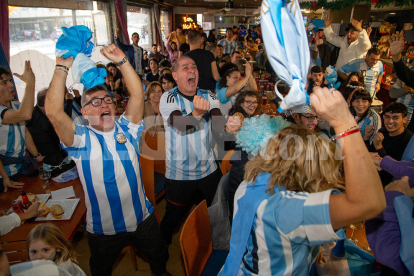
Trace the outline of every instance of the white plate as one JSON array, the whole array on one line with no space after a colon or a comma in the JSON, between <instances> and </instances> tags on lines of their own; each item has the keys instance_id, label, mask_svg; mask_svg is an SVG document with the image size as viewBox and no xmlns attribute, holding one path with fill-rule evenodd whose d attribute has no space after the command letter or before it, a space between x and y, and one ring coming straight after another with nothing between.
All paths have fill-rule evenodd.
<instances>
[{"instance_id":1,"label":"white plate","mask_svg":"<svg viewBox=\"0 0 414 276\"><path fill-rule=\"evenodd\" d=\"M46 204L49 208L53 205L58 204L61 206L64 212L61 219L55 219L50 212L45 218L41 217L37 217L36 221L49 221L53 220L57 221L64 220L69 220L73 214L80 200L79 198L75 199L71 199L57 200L50 199Z\"/></svg>"},{"instance_id":2,"label":"white plate","mask_svg":"<svg viewBox=\"0 0 414 276\"><path fill-rule=\"evenodd\" d=\"M47 201L50 196L50 194L37 194L35 195L39 198L38 202L43 202L41 201L46 202L47 202Z\"/></svg>"}]
</instances>

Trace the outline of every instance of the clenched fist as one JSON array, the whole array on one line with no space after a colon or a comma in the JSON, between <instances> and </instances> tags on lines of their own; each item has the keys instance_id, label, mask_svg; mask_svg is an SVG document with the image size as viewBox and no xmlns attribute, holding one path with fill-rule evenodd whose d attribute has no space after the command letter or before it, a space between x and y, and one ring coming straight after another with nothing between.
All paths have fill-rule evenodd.
<instances>
[{"instance_id":1,"label":"clenched fist","mask_svg":"<svg viewBox=\"0 0 414 276\"><path fill-rule=\"evenodd\" d=\"M382 148L383 146L382 147L382 142L384 139L384 135L380 132L379 132L374 136L373 141L373 143L376 149L378 150Z\"/></svg>"},{"instance_id":2,"label":"clenched fist","mask_svg":"<svg viewBox=\"0 0 414 276\"><path fill-rule=\"evenodd\" d=\"M192 115L199 120L201 119L203 115L209 111L210 107L210 102L206 99L203 98L203 97L195 95L193 101L193 108Z\"/></svg>"}]
</instances>

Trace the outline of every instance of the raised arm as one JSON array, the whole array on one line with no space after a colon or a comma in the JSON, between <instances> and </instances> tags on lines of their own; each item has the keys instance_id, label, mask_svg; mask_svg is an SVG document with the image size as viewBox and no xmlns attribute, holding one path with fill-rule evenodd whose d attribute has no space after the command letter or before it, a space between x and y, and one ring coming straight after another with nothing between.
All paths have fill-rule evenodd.
<instances>
[{"instance_id":1,"label":"raised arm","mask_svg":"<svg viewBox=\"0 0 414 276\"><path fill-rule=\"evenodd\" d=\"M342 154L337 154L337 158L344 156L344 163L346 187L346 193L342 194L334 194L330 196L329 208L331 223L334 229L344 228L353 223L364 221L374 217L380 213L386 206L385 197L380 179L371 158L359 133L353 133L338 139L342 150ZM355 120L349 111L347 104L340 92L318 87L317 87L310 96L310 100L317 113L328 123L332 126L337 134L343 133L359 127L356 124Z\"/></svg>"},{"instance_id":2,"label":"raised arm","mask_svg":"<svg viewBox=\"0 0 414 276\"><path fill-rule=\"evenodd\" d=\"M64 102L66 87L66 80L68 72L62 67L57 67L54 72L51 83L49 87L48 93L46 95L45 104L46 114L48 118L52 124L60 140L67 146L72 146L74 139L74 133L75 126L70 117L65 113L64 108ZM56 61L56 65L62 65L68 68L72 67L73 60L72 56L66 59L57 56Z\"/></svg>"},{"instance_id":3,"label":"raised arm","mask_svg":"<svg viewBox=\"0 0 414 276\"><path fill-rule=\"evenodd\" d=\"M29 61L25 61L25 66L24 71L22 75L15 73L13 75L19 78L26 83L25 93L21 102L21 104L18 110L14 110L10 109L5 112L1 121L1 124L6 125L18 123L28 120L32 117L32 114L34 106L35 79L35 76L33 72ZM5 81L10 81L8 80L2 80Z\"/></svg>"},{"instance_id":4,"label":"raised arm","mask_svg":"<svg viewBox=\"0 0 414 276\"><path fill-rule=\"evenodd\" d=\"M258 87L257 89L257 84L252 74L252 72L248 77L246 73L245 75L247 76L244 78L249 78L248 84L245 89L245 90L250 91L257 91ZM251 65L251 71L253 71L253 66L251 63L250 67Z\"/></svg>"},{"instance_id":5,"label":"raised arm","mask_svg":"<svg viewBox=\"0 0 414 276\"><path fill-rule=\"evenodd\" d=\"M326 20L325 18L324 27L324 33L327 41L332 44L338 47L341 47L341 45L344 39L339 36L335 35L332 29L331 24L332 19L330 19L330 13L329 11Z\"/></svg>"},{"instance_id":6,"label":"raised arm","mask_svg":"<svg viewBox=\"0 0 414 276\"><path fill-rule=\"evenodd\" d=\"M221 78L220 77L218 70L216 61L215 60L211 62L211 66L212 76L215 81L217 81Z\"/></svg>"},{"instance_id":7,"label":"raised arm","mask_svg":"<svg viewBox=\"0 0 414 276\"><path fill-rule=\"evenodd\" d=\"M133 124L140 124L142 120L144 111L144 96L143 87L140 79L131 65L128 60L119 67L125 80L128 91L130 95L127 108L125 114L126 118ZM113 62L117 63L121 62L126 55L117 47L113 43L112 45L105 46L101 49L101 53L107 58Z\"/></svg>"},{"instance_id":8,"label":"raised arm","mask_svg":"<svg viewBox=\"0 0 414 276\"><path fill-rule=\"evenodd\" d=\"M226 98L230 98L232 96L236 94L246 85L250 78L251 77L245 77L237 82L233 85L229 87L226 91ZM245 75L248 76L252 75L251 74L251 67L249 63L243 65L246 67L245 71Z\"/></svg>"},{"instance_id":9,"label":"raised arm","mask_svg":"<svg viewBox=\"0 0 414 276\"><path fill-rule=\"evenodd\" d=\"M359 21L353 19L352 18L351 23L358 33L358 47L361 52L367 52L371 47L371 42L369 38L369 36L366 31L362 28L362 24L363 20Z\"/></svg>"}]
</instances>

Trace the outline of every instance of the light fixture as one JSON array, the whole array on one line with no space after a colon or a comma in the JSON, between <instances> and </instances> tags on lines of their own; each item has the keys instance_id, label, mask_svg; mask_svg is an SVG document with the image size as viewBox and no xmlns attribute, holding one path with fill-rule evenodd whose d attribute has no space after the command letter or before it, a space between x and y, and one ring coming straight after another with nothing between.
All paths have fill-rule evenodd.
<instances>
[{"instance_id":1,"label":"light fixture","mask_svg":"<svg viewBox=\"0 0 414 276\"><path fill-rule=\"evenodd\" d=\"M395 15L397 13L393 12L391 13L389 14L391 15Z\"/></svg>"}]
</instances>

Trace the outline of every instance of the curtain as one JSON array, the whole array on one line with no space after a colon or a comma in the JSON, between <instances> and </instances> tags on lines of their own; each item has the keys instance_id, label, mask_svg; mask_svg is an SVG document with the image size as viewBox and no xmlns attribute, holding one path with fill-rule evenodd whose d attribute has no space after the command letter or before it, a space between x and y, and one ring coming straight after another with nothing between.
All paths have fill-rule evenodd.
<instances>
[{"instance_id":1,"label":"curtain","mask_svg":"<svg viewBox=\"0 0 414 276\"><path fill-rule=\"evenodd\" d=\"M169 33L170 33L174 31L173 26L173 10L171 7L169 10Z\"/></svg>"},{"instance_id":2,"label":"curtain","mask_svg":"<svg viewBox=\"0 0 414 276\"><path fill-rule=\"evenodd\" d=\"M156 35L156 42L161 45L162 49L164 49L164 43L162 39L161 27L160 16L160 9L158 4L154 4L153 8L154 12L155 25Z\"/></svg>"},{"instance_id":3,"label":"curtain","mask_svg":"<svg viewBox=\"0 0 414 276\"><path fill-rule=\"evenodd\" d=\"M0 3L0 26L2 26L2 30L0 33L0 44L3 49L5 56L8 62L10 59L10 50L9 29L9 20L8 1L6 0L1 0Z\"/></svg>"},{"instance_id":4,"label":"curtain","mask_svg":"<svg viewBox=\"0 0 414 276\"><path fill-rule=\"evenodd\" d=\"M130 41L127 28L127 23L125 15L123 11L122 2L124 0L115 0L115 7L118 19L123 35L124 35L126 44L130 44Z\"/></svg>"}]
</instances>

